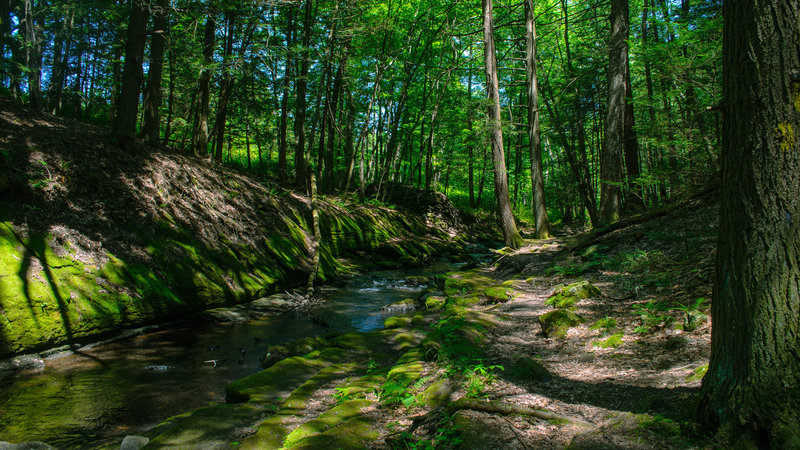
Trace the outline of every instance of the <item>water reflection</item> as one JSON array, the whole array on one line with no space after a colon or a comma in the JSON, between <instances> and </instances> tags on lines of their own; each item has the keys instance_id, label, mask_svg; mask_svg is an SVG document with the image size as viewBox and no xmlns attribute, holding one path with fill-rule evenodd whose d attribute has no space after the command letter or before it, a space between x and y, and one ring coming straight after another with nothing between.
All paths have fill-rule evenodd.
<instances>
[{"instance_id":1,"label":"water reflection","mask_svg":"<svg viewBox=\"0 0 800 450\"><path fill-rule=\"evenodd\" d=\"M417 295L424 287L404 282L405 275L430 275L454 269L455 265L440 263L435 266L409 272L390 271L355 277L340 289L323 288L324 302L315 308L312 315L324 319L324 326L302 314L290 314L239 323L210 324L203 322L185 322L167 329L152 332L49 361L46 368L17 374L0 382L0 441L18 442L40 440L60 448L88 448L114 443L126 435L141 432L171 416L215 402L224 402L224 384L260 370L259 359L271 345L316 334L351 331L369 331L382 328L384 319L394 313L381 310L387 304Z\"/></svg>"}]
</instances>

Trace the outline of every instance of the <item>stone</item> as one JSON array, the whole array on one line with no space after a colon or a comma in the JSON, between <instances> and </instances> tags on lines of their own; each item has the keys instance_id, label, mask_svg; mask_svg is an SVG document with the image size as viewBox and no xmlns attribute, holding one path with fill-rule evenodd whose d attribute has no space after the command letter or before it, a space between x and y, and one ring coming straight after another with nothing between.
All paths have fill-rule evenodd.
<instances>
[{"instance_id":1,"label":"stone","mask_svg":"<svg viewBox=\"0 0 800 450\"><path fill-rule=\"evenodd\" d=\"M382 307L380 309L385 311L394 312L405 312L414 311L417 309L416 300L410 299L404 299L390 304Z\"/></svg>"},{"instance_id":2,"label":"stone","mask_svg":"<svg viewBox=\"0 0 800 450\"><path fill-rule=\"evenodd\" d=\"M433 383L421 393L417 397L418 401L422 404L432 409L445 405L449 401L454 389L452 382L448 379L444 379Z\"/></svg>"},{"instance_id":3,"label":"stone","mask_svg":"<svg viewBox=\"0 0 800 450\"><path fill-rule=\"evenodd\" d=\"M6 442L0 442L0 450L55 450L55 448L45 443L37 441L32 441L30 442L25 442L17 444L14 444Z\"/></svg>"},{"instance_id":4,"label":"stone","mask_svg":"<svg viewBox=\"0 0 800 450\"><path fill-rule=\"evenodd\" d=\"M555 289L553 293L544 303L557 308L563 308L572 306L580 300L595 297L601 295L601 291L588 281L583 281L564 286L560 286Z\"/></svg>"},{"instance_id":5,"label":"stone","mask_svg":"<svg viewBox=\"0 0 800 450\"><path fill-rule=\"evenodd\" d=\"M564 338L569 328L584 323L584 319L571 311L564 309L557 309L539 317L539 322L542 328L542 332L545 336L555 338Z\"/></svg>"},{"instance_id":6,"label":"stone","mask_svg":"<svg viewBox=\"0 0 800 450\"><path fill-rule=\"evenodd\" d=\"M142 436L134 435L127 435L123 440L121 445L120 450L137 450L143 447L149 443L150 439L146 437Z\"/></svg>"}]
</instances>

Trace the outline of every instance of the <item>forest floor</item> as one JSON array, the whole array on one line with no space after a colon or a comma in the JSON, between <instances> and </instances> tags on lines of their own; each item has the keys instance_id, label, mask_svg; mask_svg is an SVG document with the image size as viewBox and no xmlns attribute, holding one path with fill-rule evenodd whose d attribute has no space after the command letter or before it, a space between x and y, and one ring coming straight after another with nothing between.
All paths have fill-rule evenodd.
<instances>
[{"instance_id":1,"label":"forest floor","mask_svg":"<svg viewBox=\"0 0 800 450\"><path fill-rule=\"evenodd\" d=\"M633 449L700 447L706 439L693 421L694 409L710 354L710 299L717 226L717 197L713 191L665 212L663 216L601 235L564 230L552 239L536 241L504 257L482 272L508 288L509 302L495 303L491 300L469 307L501 318L489 328L480 344L484 353L478 364L466 365L461 387L455 390L450 400L471 396L487 403L475 409L449 408L460 412L446 420L440 415L435 422L422 418L434 414L429 408L398 414L386 423L396 423L402 431L383 435L413 445L444 447L458 445L462 448L620 448ZM601 294L577 301L571 308L585 322L569 328L563 339L544 336L539 318L555 309L545 302L562 286L586 280L598 288ZM551 411L564 417L548 420L522 414L504 404ZM430 367L434 378L443 375L442 367Z\"/></svg>"},{"instance_id":2,"label":"forest floor","mask_svg":"<svg viewBox=\"0 0 800 450\"><path fill-rule=\"evenodd\" d=\"M417 299L417 311L387 319L384 331L312 338L273 348L264 359L265 370L227 386L228 402L168 420L146 434L153 448L181 445L201 445L208 448L398 448L675 449L705 447L709 441L694 421L694 409L710 352L709 303L717 221L716 192L712 190L678 205L646 216L619 229L579 233L566 229L551 239L530 242L518 251L501 250L490 266L447 273L429 281L431 286ZM576 317L576 322L553 331L552 313ZM578 292L576 299L554 293ZM586 288L585 281L599 289ZM557 299L566 304L551 305Z\"/></svg>"}]
</instances>

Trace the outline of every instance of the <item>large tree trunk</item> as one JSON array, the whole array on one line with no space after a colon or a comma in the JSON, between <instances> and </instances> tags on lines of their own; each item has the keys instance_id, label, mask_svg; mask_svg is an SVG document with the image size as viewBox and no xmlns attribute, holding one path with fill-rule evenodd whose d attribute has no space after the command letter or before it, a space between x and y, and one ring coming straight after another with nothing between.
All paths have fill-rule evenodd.
<instances>
[{"instance_id":1,"label":"large tree trunk","mask_svg":"<svg viewBox=\"0 0 800 450\"><path fill-rule=\"evenodd\" d=\"M192 138L192 146L194 154L198 156L205 155L208 151L209 129L208 125L209 117L211 65L213 64L214 45L216 26L216 10L212 3L209 9L204 31L203 50L203 67L201 70L198 81L198 100L196 118Z\"/></svg>"},{"instance_id":2,"label":"large tree trunk","mask_svg":"<svg viewBox=\"0 0 800 450\"><path fill-rule=\"evenodd\" d=\"M528 123L530 154L530 164L533 202L532 207L536 225L536 237L541 240L550 237L549 223L545 198L539 120L538 85L536 70L536 36L534 16L534 8L532 0L526 0L525 5L526 27L526 72L528 95Z\"/></svg>"},{"instance_id":3,"label":"large tree trunk","mask_svg":"<svg viewBox=\"0 0 800 450\"><path fill-rule=\"evenodd\" d=\"M305 6L302 36L302 49L300 75L296 82L297 93L296 97L295 133L297 138L297 142L295 150L295 184L299 186L306 186L307 182L306 177L306 161L305 157L306 135L306 95L310 60L309 55L312 25L312 4L313 0L306 0Z\"/></svg>"},{"instance_id":4,"label":"large tree trunk","mask_svg":"<svg viewBox=\"0 0 800 450\"><path fill-rule=\"evenodd\" d=\"M738 442L749 439L762 448L800 448L800 137L796 134L800 127L800 44L800 0L742 0L724 2L723 55L723 86L724 110L720 223L713 302L712 352L708 372L703 381L702 412L710 426L721 426L721 435Z\"/></svg>"},{"instance_id":5,"label":"large tree trunk","mask_svg":"<svg viewBox=\"0 0 800 450\"><path fill-rule=\"evenodd\" d=\"M483 28L486 78L487 76L486 88L489 101L488 113L491 129L491 138L492 156L494 168L494 175L495 195L504 239L507 246L515 249L521 247L522 239L517 229L512 212L509 198L507 174L504 155L502 130L501 125L499 92L493 28L493 9L492 0L483 0Z\"/></svg>"},{"instance_id":6,"label":"large tree trunk","mask_svg":"<svg viewBox=\"0 0 800 450\"><path fill-rule=\"evenodd\" d=\"M285 183L287 179L287 153L288 145L287 140L289 100L292 70L292 66L293 56L291 50L293 41L294 27L294 15L295 7L289 6L287 14L287 28L285 36L286 44L286 57L283 81L283 90L281 102L281 112L279 130L278 167L278 178L281 183Z\"/></svg>"},{"instance_id":7,"label":"large tree trunk","mask_svg":"<svg viewBox=\"0 0 800 450\"><path fill-rule=\"evenodd\" d=\"M599 218L601 224L610 224L619 219L621 198L620 184L622 180L622 159L624 140L624 119L626 88L625 77L627 66L627 41L629 29L628 20L628 0L611 0L611 37L609 47L608 88L608 98L604 140L602 148L601 169L601 188Z\"/></svg>"},{"instance_id":8,"label":"large tree trunk","mask_svg":"<svg viewBox=\"0 0 800 450\"><path fill-rule=\"evenodd\" d=\"M142 66L145 43L145 33L149 12L149 8L146 0L132 0L126 43L125 56L117 114L115 118L113 129L114 134L121 137L133 137L135 133L140 93L143 75Z\"/></svg>"},{"instance_id":9,"label":"large tree trunk","mask_svg":"<svg viewBox=\"0 0 800 450\"><path fill-rule=\"evenodd\" d=\"M144 96L144 122L142 132L143 136L151 143L158 142L160 121L160 110L162 103L161 85L163 72L166 37L168 30L168 20L167 9L169 5L169 0L158 0L158 4L155 9L151 42L148 80Z\"/></svg>"},{"instance_id":10,"label":"large tree trunk","mask_svg":"<svg viewBox=\"0 0 800 450\"><path fill-rule=\"evenodd\" d=\"M62 97L63 89L68 69L69 54L71 49L72 33L74 27L75 9L67 7L63 18L61 27L54 37L52 67L52 74L48 91L48 103L51 114L55 114L61 110Z\"/></svg>"},{"instance_id":11,"label":"large tree trunk","mask_svg":"<svg viewBox=\"0 0 800 450\"><path fill-rule=\"evenodd\" d=\"M625 82L626 96L624 114L623 137L623 146L624 150L627 185L626 205L628 210L633 211L640 211L644 209L644 195L641 183L637 180L640 176L639 146L634 113L632 87L630 75L630 64L628 63L625 72ZM626 60L629 60L626 54Z\"/></svg>"},{"instance_id":12,"label":"large tree trunk","mask_svg":"<svg viewBox=\"0 0 800 450\"><path fill-rule=\"evenodd\" d=\"M215 123L216 141L216 151L214 157L217 162L222 162L223 147L225 135L228 109L228 106L233 88L233 78L231 70L231 60L234 40L235 10L229 10L226 14L226 37L223 60L223 77L221 82L220 93Z\"/></svg>"},{"instance_id":13,"label":"large tree trunk","mask_svg":"<svg viewBox=\"0 0 800 450\"><path fill-rule=\"evenodd\" d=\"M31 107L38 110L44 106L41 86L42 68L42 57L41 44L42 40L40 27L36 24L33 0L24 0L24 7L25 52L25 60L27 71L29 102Z\"/></svg>"}]
</instances>

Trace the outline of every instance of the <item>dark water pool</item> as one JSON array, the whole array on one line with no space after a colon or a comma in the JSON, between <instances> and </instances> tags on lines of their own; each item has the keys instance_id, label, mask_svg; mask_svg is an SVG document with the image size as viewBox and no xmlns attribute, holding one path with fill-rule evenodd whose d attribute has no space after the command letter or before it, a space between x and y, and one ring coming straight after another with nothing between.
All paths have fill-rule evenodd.
<instances>
[{"instance_id":1,"label":"dark water pool","mask_svg":"<svg viewBox=\"0 0 800 450\"><path fill-rule=\"evenodd\" d=\"M215 402L224 402L224 388L227 383L259 371L259 359L270 345L317 334L352 331L367 331L382 328L384 319L393 314L379 309L390 303L416 295L425 287L408 284L404 278L410 275L431 276L458 267L452 264L438 263L425 268L409 271L383 271L353 278L340 288L324 288L321 296L325 301L313 309L313 317L324 319L325 325L302 314L287 314L240 323L213 324L200 321L190 321L48 361L44 369L22 372L0 381L0 441L17 442L39 440L60 448L91 448L119 442L125 435L139 433L174 415Z\"/></svg>"}]
</instances>

